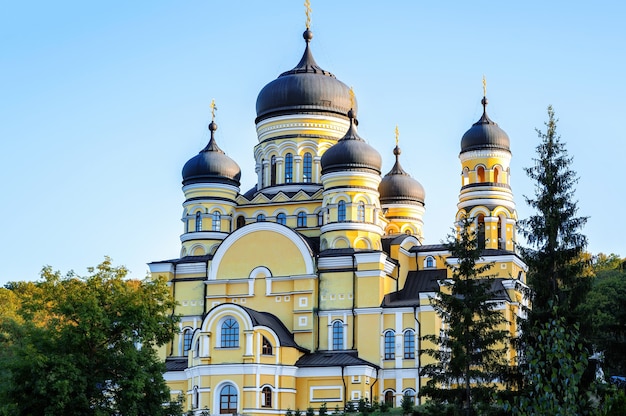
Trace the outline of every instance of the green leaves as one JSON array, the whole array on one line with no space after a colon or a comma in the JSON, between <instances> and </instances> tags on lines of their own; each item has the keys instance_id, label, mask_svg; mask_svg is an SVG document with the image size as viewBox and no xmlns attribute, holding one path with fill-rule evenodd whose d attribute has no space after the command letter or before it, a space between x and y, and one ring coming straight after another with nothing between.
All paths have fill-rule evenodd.
<instances>
[{"instance_id":1,"label":"green leaves","mask_svg":"<svg viewBox=\"0 0 626 416\"><path fill-rule=\"evenodd\" d=\"M171 313L173 303L166 282L157 278L147 278L142 281L126 279L127 269L113 266L109 257L104 262L91 270L90 276L80 277L70 272L64 276L48 267L42 270L42 280L36 283L13 282L7 289L12 295L0 291L0 297L12 299L11 310L0 310L0 369L0 404L0 413L8 408L17 414L83 415L120 414L153 415L166 414L162 404L169 402L169 393L162 376L164 369L154 350L172 338L177 320Z\"/></svg>"}]
</instances>

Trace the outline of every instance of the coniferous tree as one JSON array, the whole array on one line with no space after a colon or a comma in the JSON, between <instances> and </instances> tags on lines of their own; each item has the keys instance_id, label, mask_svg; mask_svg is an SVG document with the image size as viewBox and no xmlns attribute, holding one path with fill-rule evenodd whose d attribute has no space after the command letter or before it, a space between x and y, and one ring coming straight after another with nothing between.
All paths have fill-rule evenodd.
<instances>
[{"instance_id":1,"label":"coniferous tree","mask_svg":"<svg viewBox=\"0 0 626 416\"><path fill-rule=\"evenodd\" d=\"M580 232L588 218L577 216L578 207L574 195L578 177L571 167L573 161L556 131L557 122L553 108L549 106L545 132L536 129L541 142L536 148L537 154L532 167L525 169L528 176L535 181L535 194L533 198L526 197L526 201L537 213L520 222L522 233L530 247L520 249L529 267L527 281L531 289L532 309L528 311L528 319L521 322L522 338L518 351L528 351L533 352L521 360L524 387L519 401L525 414L544 414L548 415L569 414L574 407L579 415L585 413L586 389L592 380L583 381L579 363L587 362L590 347L587 342L589 329L582 327L579 314L581 305L593 282L585 271L588 260L584 252L588 239ZM553 367L555 356L569 359L560 363L561 371Z\"/></svg>"},{"instance_id":2,"label":"coniferous tree","mask_svg":"<svg viewBox=\"0 0 626 416\"><path fill-rule=\"evenodd\" d=\"M478 246L477 233L470 218L462 220L458 238L451 236L447 245L452 257L446 262L452 273L452 278L443 283L442 291L432 301L435 310L442 320L442 330L439 335L428 335L423 338L435 344L435 348L424 348L422 352L434 358L434 362L423 367L422 374L431 378L425 387L421 389L420 394L442 402L452 403L467 414L473 412L474 403L485 404L491 401L496 388L496 381L500 376L506 365L505 353L507 349L509 333L505 330L506 320L502 312L497 309L502 304L494 298L493 286L494 278L483 274L492 268L492 264L479 265L482 250Z\"/></svg>"},{"instance_id":3,"label":"coniferous tree","mask_svg":"<svg viewBox=\"0 0 626 416\"><path fill-rule=\"evenodd\" d=\"M536 148L537 156L534 160L534 166L525 169L528 176L535 181L535 194L533 198L526 197L526 201L537 213L520 222L521 231L530 247L521 249L529 267L528 282L533 292L532 299L532 311L528 319L531 325L536 321L541 325L553 319L555 313L565 318L568 325L578 322L575 312L577 307L583 300L590 287L591 279L581 278L586 264L583 254L587 244L586 236L581 233L581 229L585 224L588 218L577 216L578 207L574 195L578 178L576 172L571 169L572 159L568 154L565 146L556 131L556 121L553 108L549 106L545 132L536 129L541 142ZM555 301L556 308L549 306Z\"/></svg>"}]
</instances>

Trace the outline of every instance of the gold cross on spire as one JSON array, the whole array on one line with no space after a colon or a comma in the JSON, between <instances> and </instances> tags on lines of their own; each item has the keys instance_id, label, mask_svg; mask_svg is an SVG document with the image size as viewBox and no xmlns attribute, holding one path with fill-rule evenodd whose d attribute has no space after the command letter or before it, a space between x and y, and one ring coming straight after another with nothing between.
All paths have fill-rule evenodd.
<instances>
[{"instance_id":1,"label":"gold cross on spire","mask_svg":"<svg viewBox=\"0 0 626 416\"><path fill-rule=\"evenodd\" d=\"M350 101L351 109L354 109L355 101L355 96L353 87L350 87L349 93L350 97Z\"/></svg>"},{"instance_id":2,"label":"gold cross on spire","mask_svg":"<svg viewBox=\"0 0 626 416\"><path fill-rule=\"evenodd\" d=\"M212 121L216 120L215 119L215 112L217 109L215 102L215 100L213 99L210 106L211 108L212 117Z\"/></svg>"},{"instance_id":3,"label":"gold cross on spire","mask_svg":"<svg viewBox=\"0 0 626 416\"><path fill-rule=\"evenodd\" d=\"M396 147L398 147L399 141L399 130L398 125L396 125L395 130L395 137Z\"/></svg>"},{"instance_id":4,"label":"gold cross on spire","mask_svg":"<svg viewBox=\"0 0 626 416\"><path fill-rule=\"evenodd\" d=\"M305 0L304 4L305 8L306 20L306 29L308 30L310 29L311 19L311 7L310 0Z\"/></svg>"},{"instance_id":5,"label":"gold cross on spire","mask_svg":"<svg viewBox=\"0 0 626 416\"><path fill-rule=\"evenodd\" d=\"M482 81L483 87L483 96L486 97L486 78L484 74L483 77Z\"/></svg>"}]
</instances>

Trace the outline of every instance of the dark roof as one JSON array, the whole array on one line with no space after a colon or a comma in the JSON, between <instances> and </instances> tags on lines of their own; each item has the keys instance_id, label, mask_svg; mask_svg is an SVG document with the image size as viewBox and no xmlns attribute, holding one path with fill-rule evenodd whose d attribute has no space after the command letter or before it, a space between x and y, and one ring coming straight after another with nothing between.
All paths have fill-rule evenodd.
<instances>
[{"instance_id":1,"label":"dark roof","mask_svg":"<svg viewBox=\"0 0 626 416\"><path fill-rule=\"evenodd\" d=\"M213 134L217 129L217 123L211 122L208 127L211 132L211 137L207 146L185 164L182 171L183 185L198 183L224 183L233 185L238 187L240 184L241 170L237 163L223 152L218 146Z\"/></svg>"},{"instance_id":2,"label":"dark roof","mask_svg":"<svg viewBox=\"0 0 626 416\"><path fill-rule=\"evenodd\" d=\"M354 113L351 109L349 113L350 121L350 125L348 130L344 136L335 144L328 149L321 157L320 162L322 175L333 172L352 171L359 171L372 172L381 175L382 159L378 151L368 144L358 135L356 127L357 122L354 118Z\"/></svg>"},{"instance_id":3,"label":"dark roof","mask_svg":"<svg viewBox=\"0 0 626 416\"><path fill-rule=\"evenodd\" d=\"M440 287L438 282L447 278L447 269L433 269L431 270L422 270L409 272L405 285L400 291L390 293L385 296L382 303L382 307L418 306L420 302L419 297L420 293L426 293L439 292ZM509 279L498 278L490 279L491 283L490 291L492 294L492 300L510 300L508 293L503 285L503 281Z\"/></svg>"},{"instance_id":4,"label":"dark roof","mask_svg":"<svg viewBox=\"0 0 626 416\"><path fill-rule=\"evenodd\" d=\"M297 194L302 191L309 196L313 195L319 191L319 189L311 191L303 190L285 192L285 191L272 192L272 193L261 190L260 192L257 191L256 185L241 195L249 201L250 201L259 193L271 200L277 196L277 195L282 194L289 198L293 198ZM275 187L273 186L272 188L283 186L289 186L298 185L298 183L290 183L288 184L280 184ZM306 183L306 185L316 185L311 183Z\"/></svg>"},{"instance_id":5,"label":"dark roof","mask_svg":"<svg viewBox=\"0 0 626 416\"><path fill-rule=\"evenodd\" d=\"M324 250L319 253L319 257L337 257L355 254L360 253L368 253L381 252L380 250L366 249L342 248L340 249L328 249Z\"/></svg>"},{"instance_id":6,"label":"dark roof","mask_svg":"<svg viewBox=\"0 0 626 416\"><path fill-rule=\"evenodd\" d=\"M507 134L494 122L488 117L486 111L487 100L484 96L482 102L484 111L481 117L463 136L461 142L461 153L473 150L484 149L490 149L495 148L505 150L510 152L510 140Z\"/></svg>"},{"instance_id":7,"label":"dark roof","mask_svg":"<svg viewBox=\"0 0 626 416\"><path fill-rule=\"evenodd\" d=\"M415 246L413 247L408 251L413 252L421 252L442 251L446 251L448 247L444 244L432 244L431 245L427 245Z\"/></svg>"},{"instance_id":8,"label":"dark roof","mask_svg":"<svg viewBox=\"0 0 626 416\"><path fill-rule=\"evenodd\" d=\"M399 156L402 152L397 145L394 149L394 155L397 157L395 163L390 172L388 172L379 184L380 201L381 205L396 203L411 203L424 205L425 197L425 192L423 186L416 180L409 175L401 166L399 160Z\"/></svg>"},{"instance_id":9,"label":"dark roof","mask_svg":"<svg viewBox=\"0 0 626 416\"><path fill-rule=\"evenodd\" d=\"M262 89L257 98L256 107L257 116L255 123L267 118L286 114L303 113L330 113L345 117L351 106L350 90L347 85L340 81L331 73L322 69L315 61L311 52L309 44L313 36L312 32L307 29L303 35L306 42L306 47L300 62L292 69L282 73L279 77L268 84Z\"/></svg>"},{"instance_id":10,"label":"dark roof","mask_svg":"<svg viewBox=\"0 0 626 416\"><path fill-rule=\"evenodd\" d=\"M190 263L207 262L213 258L213 254L206 254L208 255L194 256L185 256L177 259L173 259L153 262L147 264L163 263L180 264L186 263Z\"/></svg>"},{"instance_id":11,"label":"dark roof","mask_svg":"<svg viewBox=\"0 0 626 416\"><path fill-rule=\"evenodd\" d=\"M399 291L390 293L385 296L382 303L382 307L418 306L420 302L419 293L439 292L439 286L438 281L447 278L447 269L433 269L429 270L409 271L404 287Z\"/></svg>"},{"instance_id":12,"label":"dark roof","mask_svg":"<svg viewBox=\"0 0 626 416\"><path fill-rule=\"evenodd\" d=\"M409 234L401 233L403 234L387 235L381 237L381 242L383 250L385 253L389 254L392 245L398 245L402 243L406 238L413 237Z\"/></svg>"},{"instance_id":13,"label":"dark roof","mask_svg":"<svg viewBox=\"0 0 626 416\"><path fill-rule=\"evenodd\" d=\"M286 327L280 319L274 315L268 312L262 312L246 307L239 305L237 305L247 312L251 319L254 326L264 326L273 330L278 336L281 346L286 346L293 347L305 352L308 352L309 350L298 345L295 341L293 335Z\"/></svg>"},{"instance_id":14,"label":"dark roof","mask_svg":"<svg viewBox=\"0 0 626 416\"><path fill-rule=\"evenodd\" d=\"M317 351L317 352L304 355L295 363L295 366L300 367L341 367L363 365L369 366L377 369L381 367L358 357L357 351Z\"/></svg>"},{"instance_id":15,"label":"dark roof","mask_svg":"<svg viewBox=\"0 0 626 416\"><path fill-rule=\"evenodd\" d=\"M188 364L188 360L185 356L185 358L166 358L165 363L166 371L182 371L186 369Z\"/></svg>"}]
</instances>

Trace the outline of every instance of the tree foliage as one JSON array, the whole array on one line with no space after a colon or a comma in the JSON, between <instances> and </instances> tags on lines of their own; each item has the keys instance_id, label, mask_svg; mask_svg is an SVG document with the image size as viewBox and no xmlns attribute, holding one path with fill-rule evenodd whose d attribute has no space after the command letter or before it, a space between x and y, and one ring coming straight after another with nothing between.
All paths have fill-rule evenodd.
<instances>
[{"instance_id":1,"label":"tree foliage","mask_svg":"<svg viewBox=\"0 0 626 416\"><path fill-rule=\"evenodd\" d=\"M626 374L626 329L626 270L622 269L623 261L619 256L613 254L607 256L601 253L596 258L594 265L596 277L592 288L579 308L580 315L584 317L587 327L591 328L590 338L595 350L603 355L603 368L608 375L622 375Z\"/></svg>"},{"instance_id":2,"label":"tree foliage","mask_svg":"<svg viewBox=\"0 0 626 416\"><path fill-rule=\"evenodd\" d=\"M521 249L529 266L528 282L533 291L533 308L529 318L531 325L535 320L541 325L554 319L553 312L566 318L568 325L580 321L575 313L576 308L583 300L590 287L591 279L582 278L586 263L583 256L588 241L581 231L588 218L577 216L578 207L574 195L578 178L576 172L571 168L572 160L568 155L565 145L556 131L557 123L553 108L549 106L545 132L536 130L541 141L536 149L537 157L533 159L535 165L526 169L526 173L535 183L535 197L526 197L526 201L537 213L520 222L522 232L530 247ZM549 307L555 301L556 308Z\"/></svg>"},{"instance_id":3,"label":"tree foliage","mask_svg":"<svg viewBox=\"0 0 626 416\"><path fill-rule=\"evenodd\" d=\"M158 278L148 278L142 281L126 279L127 270L123 267L114 267L108 257L102 264L91 270L88 277L78 277L71 272L64 276L48 267L44 268L39 282L21 282L8 284L2 295L13 299L13 307L0 311L0 369L0 414L37 415L153 415L173 414L162 404L170 401L169 393L162 376L164 369L154 350L172 338L177 320L171 313L173 305L166 282Z\"/></svg>"},{"instance_id":4,"label":"tree foliage","mask_svg":"<svg viewBox=\"0 0 626 416\"><path fill-rule=\"evenodd\" d=\"M491 268L492 264L478 265L482 251L479 247L476 232L469 218L463 220L458 237L451 236L446 245L452 256L447 262L447 266L451 269L452 278L443 283L442 291L432 301L435 310L442 321L442 332L438 335L428 335L423 338L435 344L435 348L424 348L422 352L434 358L434 363L425 365L422 374L431 378L423 389L419 393L437 400L453 403L459 408L471 408L473 402L487 402L492 398L496 382L506 365L505 356L509 334L504 328L506 321L504 314L497 309L502 303L494 299L493 284L493 277L483 275Z\"/></svg>"},{"instance_id":5,"label":"tree foliage","mask_svg":"<svg viewBox=\"0 0 626 416\"><path fill-rule=\"evenodd\" d=\"M571 327L567 325L564 318L556 318L548 322L541 324L536 335L538 342L528 347L526 351L527 364L525 371L529 384L526 394L522 395L513 413L519 415L554 415L579 415L586 414L589 409L585 395L581 391L581 380L587 365L587 354L582 344L578 342L577 326Z\"/></svg>"}]
</instances>

